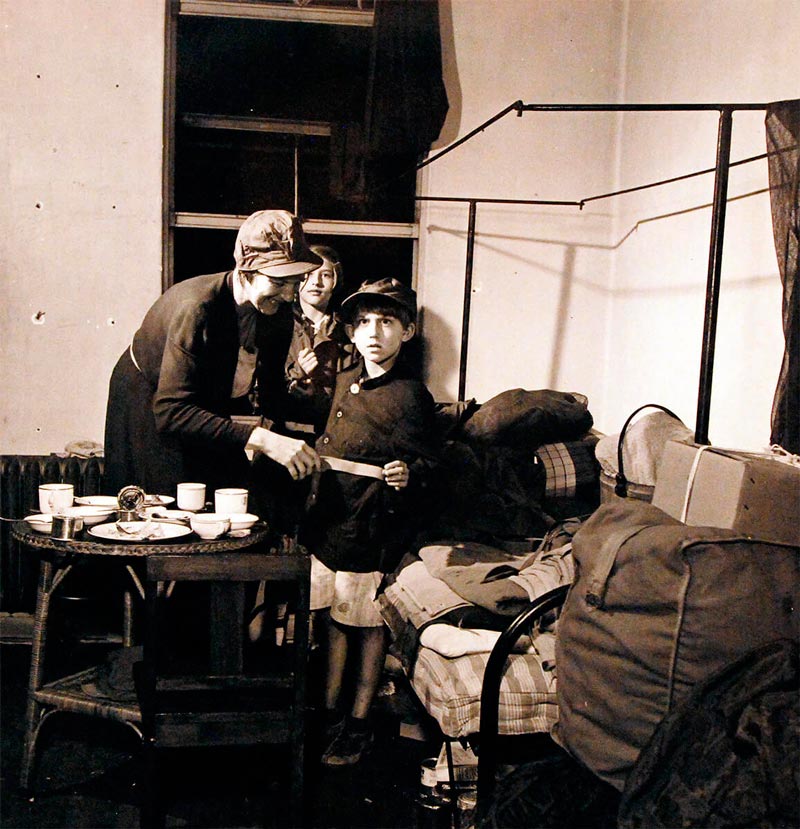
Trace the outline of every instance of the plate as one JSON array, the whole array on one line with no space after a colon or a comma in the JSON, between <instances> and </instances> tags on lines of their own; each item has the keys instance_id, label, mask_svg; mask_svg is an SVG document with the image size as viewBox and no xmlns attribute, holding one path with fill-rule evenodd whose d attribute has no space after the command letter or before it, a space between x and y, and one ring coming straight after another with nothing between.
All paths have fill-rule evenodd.
<instances>
[{"instance_id":1,"label":"plate","mask_svg":"<svg viewBox=\"0 0 800 829\"><path fill-rule=\"evenodd\" d=\"M64 508L63 513L68 516L74 516L83 518L84 526L88 527L108 520L108 518L115 510L115 508L86 505L80 505Z\"/></svg>"},{"instance_id":2,"label":"plate","mask_svg":"<svg viewBox=\"0 0 800 829\"><path fill-rule=\"evenodd\" d=\"M190 511L175 509L163 509L153 508L149 513L152 521L166 520L171 521L184 521L188 522L195 513Z\"/></svg>"},{"instance_id":3,"label":"plate","mask_svg":"<svg viewBox=\"0 0 800 829\"><path fill-rule=\"evenodd\" d=\"M98 495L91 496L83 496L75 498L75 503L81 505L90 506L112 507L115 511L118 507L118 502L116 496Z\"/></svg>"},{"instance_id":4,"label":"plate","mask_svg":"<svg viewBox=\"0 0 800 829\"><path fill-rule=\"evenodd\" d=\"M24 520L35 532L50 534L52 527L52 515L39 513L26 516Z\"/></svg>"},{"instance_id":5,"label":"plate","mask_svg":"<svg viewBox=\"0 0 800 829\"><path fill-rule=\"evenodd\" d=\"M154 495L148 494L145 496L144 507L165 506L175 502L175 497L164 495Z\"/></svg>"},{"instance_id":6,"label":"plate","mask_svg":"<svg viewBox=\"0 0 800 829\"><path fill-rule=\"evenodd\" d=\"M94 526L87 529L88 534L100 539L118 542L137 543L149 542L157 543L191 534L192 530L187 526L163 522L151 522L147 528L147 536L143 537L126 533L120 530L114 522ZM126 527L141 523L144 530L146 522L125 522ZM158 530L158 534L153 537L149 534Z\"/></svg>"},{"instance_id":7,"label":"plate","mask_svg":"<svg viewBox=\"0 0 800 829\"><path fill-rule=\"evenodd\" d=\"M247 513L234 513L228 515L231 525L231 531L237 531L249 529L258 521L258 515Z\"/></svg>"}]
</instances>

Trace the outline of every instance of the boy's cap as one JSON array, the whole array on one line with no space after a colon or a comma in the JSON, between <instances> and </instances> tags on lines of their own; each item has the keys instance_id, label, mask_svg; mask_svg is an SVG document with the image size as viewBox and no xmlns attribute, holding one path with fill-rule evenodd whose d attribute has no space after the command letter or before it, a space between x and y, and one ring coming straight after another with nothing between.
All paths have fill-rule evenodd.
<instances>
[{"instance_id":1,"label":"boy's cap","mask_svg":"<svg viewBox=\"0 0 800 829\"><path fill-rule=\"evenodd\" d=\"M263 210L252 214L243 222L238 231L234 252L234 258L238 269L244 271L257 271L275 279L301 276L314 270L322 264L322 259L310 250L305 238L299 218L286 210Z\"/></svg>"},{"instance_id":2,"label":"boy's cap","mask_svg":"<svg viewBox=\"0 0 800 829\"><path fill-rule=\"evenodd\" d=\"M417 309L416 292L398 281L389 277L371 282L364 282L355 293L348 296L341 304L342 315L349 316L359 299L365 296L375 296L405 308L411 314L412 319L416 319Z\"/></svg>"}]
</instances>

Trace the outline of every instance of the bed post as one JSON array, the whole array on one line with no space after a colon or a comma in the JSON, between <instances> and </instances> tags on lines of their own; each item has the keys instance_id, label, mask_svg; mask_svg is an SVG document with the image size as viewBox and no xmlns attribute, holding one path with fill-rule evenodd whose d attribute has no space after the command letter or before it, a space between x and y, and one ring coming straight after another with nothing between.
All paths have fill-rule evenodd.
<instances>
[{"instance_id":1,"label":"bed post","mask_svg":"<svg viewBox=\"0 0 800 829\"><path fill-rule=\"evenodd\" d=\"M695 442L699 444L709 444L708 432L716 330L720 288L720 279L726 212L732 126L732 107L723 107L720 111L717 146L715 182L706 294L706 298L696 421Z\"/></svg>"},{"instance_id":2,"label":"bed post","mask_svg":"<svg viewBox=\"0 0 800 829\"><path fill-rule=\"evenodd\" d=\"M469 201L469 218L467 242L464 293L463 302L459 376L458 400L466 400L466 376L468 349L473 266L477 202L473 199Z\"/></svg>"}]
</instances>

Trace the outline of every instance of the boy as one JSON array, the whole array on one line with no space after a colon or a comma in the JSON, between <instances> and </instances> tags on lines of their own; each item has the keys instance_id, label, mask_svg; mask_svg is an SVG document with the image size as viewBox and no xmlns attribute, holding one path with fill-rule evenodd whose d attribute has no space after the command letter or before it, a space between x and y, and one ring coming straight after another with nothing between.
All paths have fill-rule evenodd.
<instances>
[{"instance_id":1,"label":"boy","mask_svg":"<svg viewBox=\"0 0 800 829\"><path fill-rule=\"evenodd\" d=\"M401 349L416 332L416 293L391 278L363 284L341 304L348 334L362 360L338 376L327 428L316 443L324 468L310 509L303 539L312 552L312 608L330 607L328 630L328 659L325 693L326 724L323 763L332 767L356 764L373 740L366 718L381 677L386 647L384 624L372 600L383 574L392 570L409 545L419 525L425 480L436 460L433 398L401 357ZM352 683L353 697L346 717L340 700L349 650L357 649L357 675Z\"/></svg>"}]
</instances>

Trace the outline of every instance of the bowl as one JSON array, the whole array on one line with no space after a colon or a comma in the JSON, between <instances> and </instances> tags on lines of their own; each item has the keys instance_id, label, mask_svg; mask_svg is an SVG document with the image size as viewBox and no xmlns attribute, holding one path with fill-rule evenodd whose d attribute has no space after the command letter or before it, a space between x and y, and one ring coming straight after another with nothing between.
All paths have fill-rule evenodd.
<instances>
[{"instance_id":1,"label":"bowl","mask_svg":"<svg viewBox=\"0 0 800 829\"><path fill-rule=\"evenodd\" d=\"M90 526L98 524L108 519L117 509L107 506L91 506L79 505L69 507L64 509L61 514L71 517L79 517L83 519L84 526Z\"/></svg>"},{"instance_id":2,"label":"bowl","mask_svg":"<svg viewBox=\"0 0 800 829\"><path fill-rule=\"evenodd\" d=\"M233 513L228 515L230 522L230 531L239 531L251 528L258 520L258 516L250 513Z\"/></svg>"},{"instance_id":3,"label":"bowl","mask_svg":"<svg viewBox=\"0 0 800 829\"><path fill-rule=\"evenodd\" d=\"M192 530L199 536L204 539L213 539L218 538L231 529L231 523L229 515L217 513L202 513L193 515L190 517L190 525Z\"/></svg>"},{"instance_id":4,"label":"bowl","mask_svg":"<svg viewBox=\"0 0 800 829\"><path fill-rule=\"evenodd\" d=\"M116 496L102 495L93 495L89 496L79 496L75 498L75 503L79 505L96 507L111 508L114 512L118 507L118 501Z\"/></svg>"},{"instance_id":5,"label":"bowl","mask_svg":"<svg viewBox=\"0 0 800 829\"><path fill-rule=\"evenodd\" d=\"M33 514L25 517L25 521L34 531L46 534L50 534L52 527L52 514Z\"/></svg>"}]
</instances>

